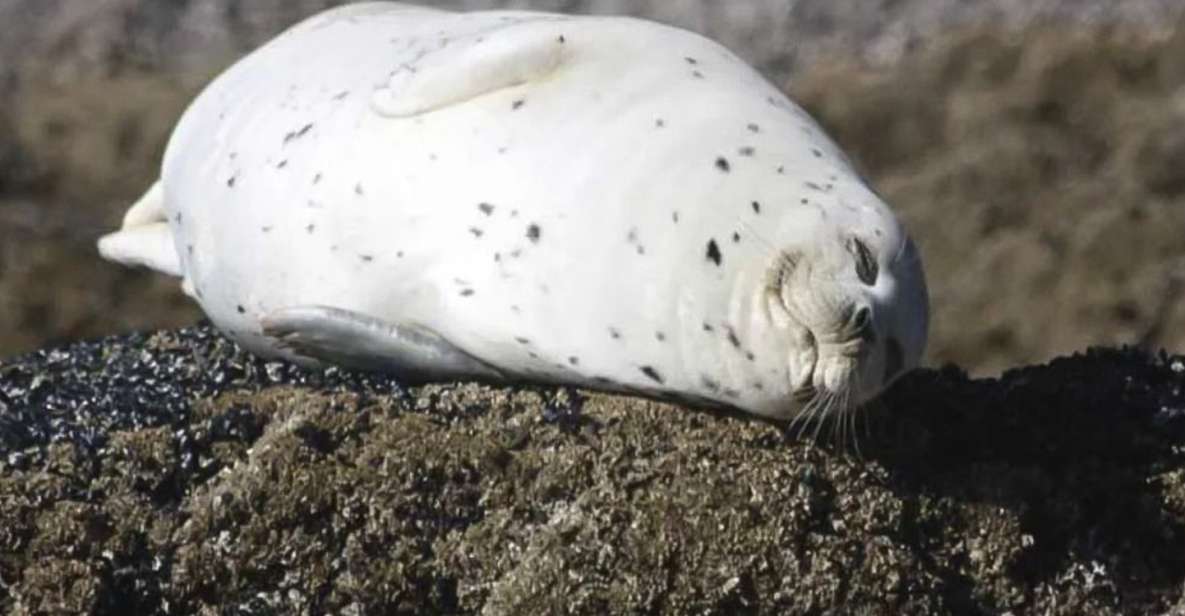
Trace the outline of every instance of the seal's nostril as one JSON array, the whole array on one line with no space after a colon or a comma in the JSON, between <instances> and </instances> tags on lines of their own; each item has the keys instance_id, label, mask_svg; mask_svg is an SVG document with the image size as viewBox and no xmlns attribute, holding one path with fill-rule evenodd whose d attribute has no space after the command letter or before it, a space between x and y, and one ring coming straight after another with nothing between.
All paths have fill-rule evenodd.
<instances>
[{"instance_id":1,"label":"seal's nostril","mask_svg":"<svg viewBox=\"0 0 1185 616\"><path fill-rule=\"evenodd\" d=\"M859 308L854 314L852 318L852 327L854 332L861 333L867 330L871 324L871 312L869 308L865 306Z\"/></svg>"}]
</instances>

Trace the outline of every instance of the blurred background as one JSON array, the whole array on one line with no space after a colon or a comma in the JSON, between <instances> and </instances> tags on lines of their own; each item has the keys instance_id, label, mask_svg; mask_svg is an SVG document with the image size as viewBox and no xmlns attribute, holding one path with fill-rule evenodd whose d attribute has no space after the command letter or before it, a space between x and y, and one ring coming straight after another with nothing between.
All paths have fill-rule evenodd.
<instances>
[{"instance_id":1,"label":"blurred background","mask_svg":"<svg viewBox=\"0 0 1185 616\"><path fill-rule=\"evenodd\" d=\"M421 2L449 8L521 7L569 12L634 14L690 28L722 41L788 91L822 122L903 218L923 251L932 294L933 324L928 364L953 361L981 376L1099 344L1133 344L1185 352L1185 13L1185 3L1175 0L582 0L497 1ZM189 324L200 316L171 279L103 263L93 247L98 235L117 226L125 208L153 181L168 132L190 98L217 72L288 25L336 2L324 0L0 0L0 357L79 338Z\"/></svg>"}]
</instances>

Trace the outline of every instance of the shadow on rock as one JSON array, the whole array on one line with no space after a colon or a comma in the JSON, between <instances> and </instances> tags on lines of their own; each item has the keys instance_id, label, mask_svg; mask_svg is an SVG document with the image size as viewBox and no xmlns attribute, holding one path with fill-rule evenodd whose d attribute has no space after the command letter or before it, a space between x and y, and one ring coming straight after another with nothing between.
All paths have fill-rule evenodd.
<instances>
[{"instance_id":1,"label":"shadow on rock","mask_svg":"<svg viewBox=\"0 0 1185 616\"><path fill-rule=\"evenodd\" d=\"M1033 584L1058 584L1069 563L1085 563L1076 574L1086 578L1104 569L1114 592L1132 597L1152 587L1178 588L1185 571L1185 518L1180 504L1185 493L1180 470L1185 451L1185 357L1152 356L1137 350L1095 349L1043 365L1006 371L999 379L970 379L957 367L919 371L898 382L884 398L884 411L874 420L878 434L866 447L867 456L890 471L894 491L909 502L917 502L912 530L920 539L935 515L952 516L970 531L1004 524L1014 526L1024 548L1005 563L1014 575ZM926 511L925 503L933 499L965 505L961 513L948 509ZM973 562L974 550L963 557ZM941 557L942 547L931 555Z\"/></svg>"}]
</instances>

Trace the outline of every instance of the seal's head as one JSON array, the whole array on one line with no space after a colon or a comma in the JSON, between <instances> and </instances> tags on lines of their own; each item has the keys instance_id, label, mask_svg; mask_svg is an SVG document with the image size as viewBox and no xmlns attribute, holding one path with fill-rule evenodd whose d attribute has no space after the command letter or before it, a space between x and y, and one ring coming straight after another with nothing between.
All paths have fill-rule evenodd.
<instances>
[{"instance_id":1,"label":"seal's head","mask_svg":"<svg viewBox=\"0 0 1185 616\"><path fill-rule=\"evenodd\" d=\"M792 340L789 362L790 387L801 412L808 414L850 410L870 400L905 372L917 366L925 346L928 328L928 297L921 261L916 247L892 215L863 217L862 224L819 224L810 229L810 240L778 252L767 270L765 296L768 313L775 326L790 335Z\"/></svg>"}]
</instances>

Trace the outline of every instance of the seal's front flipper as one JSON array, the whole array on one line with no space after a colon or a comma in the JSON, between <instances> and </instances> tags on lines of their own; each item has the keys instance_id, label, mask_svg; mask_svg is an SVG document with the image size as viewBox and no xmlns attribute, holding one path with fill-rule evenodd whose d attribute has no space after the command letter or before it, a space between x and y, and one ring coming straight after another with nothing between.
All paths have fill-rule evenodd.
<instances>
[{"instance_id":1,"label":"seal's front flipper","mask_svg":"<svg viewBox=\"0 0 1185 616\"><path fill-rule=\"evenodd\" d=\"M393 373L410 380L419 381L446 378L460 379L505 380L500 371L463 351L430 329L410 324L394 324L357 312L326 306L300 306L273 311L262 318L263 334L276 340L279 345L299 355L325 362L352 368Z\"/></svg>"},{"instance_id":2,"label":"seal's front flipper","mask_svg":"<svg viewBox=\"0 0 1185 616\"><path fill-rule=\"evenodd\" d=\"M524 84L544 77L561 66L565 51L565 39L557 30L554 19L531 18L526 20L514 21L461 39L450 41L447 46L428 52L418 59L403 65L392 74L386 87L376 91L372 99L372 108L381 115L397 118L411 117L463 102L491 92Z\"/></svg>"}]
</instances>

